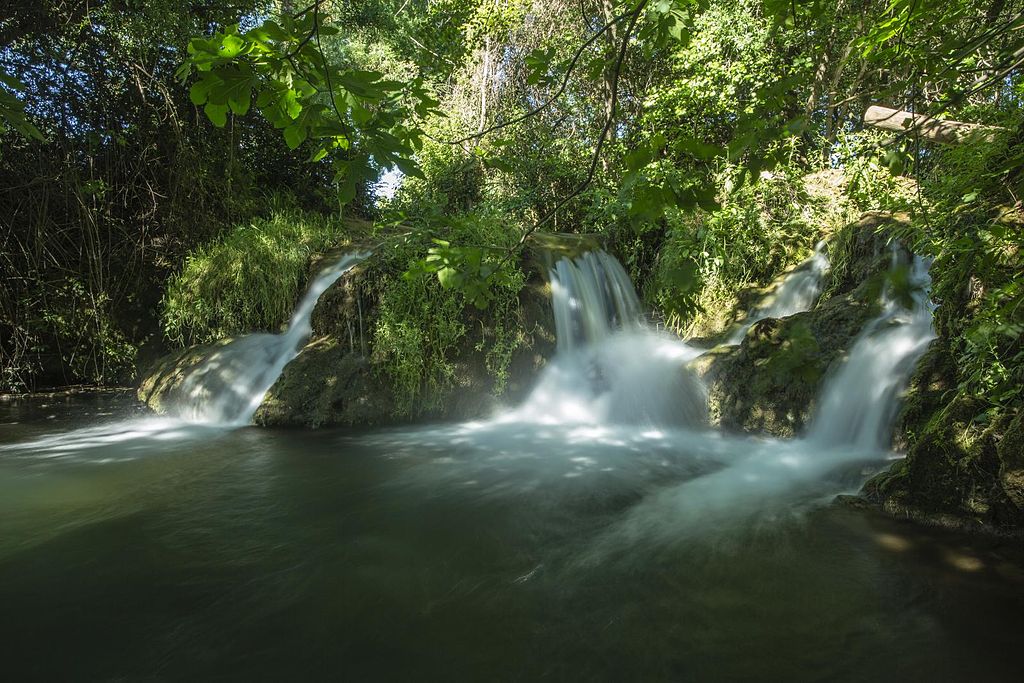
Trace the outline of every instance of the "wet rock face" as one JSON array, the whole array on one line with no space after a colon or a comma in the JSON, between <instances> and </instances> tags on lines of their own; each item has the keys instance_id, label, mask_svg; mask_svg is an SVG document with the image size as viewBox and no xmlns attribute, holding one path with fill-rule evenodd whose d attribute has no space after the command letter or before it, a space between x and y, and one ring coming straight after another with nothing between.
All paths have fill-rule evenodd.
<instances>
[{"instance_id":1,"label":"wet rock face","mask_svg":"<svg viewBox=\"0 0 1024 683\"><path fill-rule=\"evenodd\" d=\"M233 342L232 337L208 344L202 344L173 352L159 359L141 373L142 378L137 391L137 398L156 413L166 413L171 408L170 404L179 389L193 371L197 370L207 358L219 348Z\"/></svg>"},{"instance_id":2,"label":"wet rock face","mask_svg":"<svg viewBox=\"0 0 1024 683\"><path fill-rule=\"evenodd\" d=\"M1006 416L987 423L976 420L988 405L978 399L961 396L948 399L955 387L956 365L941 337L933 345L920 364L912 380L897 428L898 445L905 449L906 458L868 482L864 489L865 496L891 514L949 527L986 530L1019 535L1024 529L1024 420L1021 413L1012 419Z\"/></svg>"},{"instance_id":3,"label":"wet rock face","mask_svg":"<svg viewBox=\"0 0 1024 683\"><path fill-rule=\"evenodd\" d=\"M712 423L730 430L792 438L802 431L811 414L822 383L833 365L843 357L869 318L877 312L876 308L849 295L833 298L814 310L779 319L765 319L755 324L739 345L718 347L703 360L704 367L697 366L708 386L710 416Z\"/></svg>"},{"instance_id":4,"label":"wet rock face","mask_svg":"<svg viewBox=\"0 0 1024 683\"><path fill-rule=\"evenodd\" d=\"M315 428L327 425L349 426L364 425L368 426L384 424L394 421L394 399L386 383L374 376L373 368L365 356L351 350L339 339L328 337L321 337L311 341L288 366L271 389L254 416L254 422L259 425L301 426Z\"/></svg>"}]
</instances>

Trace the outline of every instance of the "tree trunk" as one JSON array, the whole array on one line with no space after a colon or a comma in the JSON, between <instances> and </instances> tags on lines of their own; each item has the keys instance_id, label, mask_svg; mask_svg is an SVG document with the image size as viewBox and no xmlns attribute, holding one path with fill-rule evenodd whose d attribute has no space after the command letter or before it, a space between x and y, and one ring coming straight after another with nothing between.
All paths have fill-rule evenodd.
<instances>
[{"instance_id":1,"label":"tree trunk","mask_svg":"<svg viewBox=\"0 0 1024 683\"><path fill-rule=\"evenodd\" d=\"M947 144L957 144L975 135L989 141L993 140L998 129L991 126L938 119L903 111L872 105L866 109L863 119L865 126L878 129L902 132L911 132L927 140Z\"/></svg>"}]
</instances>

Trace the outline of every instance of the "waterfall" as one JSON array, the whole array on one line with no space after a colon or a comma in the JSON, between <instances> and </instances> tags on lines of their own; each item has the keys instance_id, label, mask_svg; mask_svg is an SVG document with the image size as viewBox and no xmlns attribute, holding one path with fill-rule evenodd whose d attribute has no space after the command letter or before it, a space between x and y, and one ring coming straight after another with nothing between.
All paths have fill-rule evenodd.
<instances>
[{"instance_id":1,"label":"waterfall","mask_svg":"<svg viewBox=\"0 0 1024 683\"><path fill-rule=\"evenodd\" d=\"M891 436L891 425L899 404L900 396L917 361L935 336L932 323L933 306L929 298L930 277L926 260L915 256L910 267L911 307L907 309L889 285L884 290L882 312L869 323L855 341L845 362L838 371L828 379L821 393L820 403L807 435L808 441L827 446L851 445L859 448L875 450L888 449Z\"/></svg>"},{"instance_id":2,"label":"waterfall","mask_svg":"<svg viewBox=\"0 0 1024 683\"><path fill-rule=\"evenodd\" d=\"M246 335L216 348L196 367L190 370L171 400L170 411L187 421L212 424L243 425L249 423L267 392L277 380L287 363L297 355L312 333L311 318L314 307L322 294L345 273L369 255L365 252L347 254L317 275L294 311L286 331L279 334L257 333Z\"/></svg>"},{"instance_id":3,"label":"waterfall","mask_svg":"<svg viewBox=\"0 0 1024 683\"><path fill-rule=\"evenodd\" d=\"M823 280L831 265L825 250L825 241L819 241L816 246L812 255L784 278L770 297L769 301L763 303L750 311L742 326L730 337L728 344L739 344L752 326L759 321L768 318L781 318L800 312L809 310L816 302L822 291Z\"/></svg>"},{"instance_id":4,"label":"waterfall","mask_svg":"<svg viewBox=\"0 0 1024 683\"><path fill-rule=\"evenodd\" d=\"M607 424L697 425L706 421L706 390L697 377L683 366L702 352L670 335L653 330L644 323L640 302L625 270L615 258L602 251L591 251L575 259L563 258L549 271L558 353L546 367L528 401L504 418L547 424Z\"/></svg>"},{"instance_id":5,"label":"waterfall","mask_svg":"<svg viewBox=\"0 0 1024 683\"><path fill-rule=\"evenodd\" d=\"M574 260L566 258L559 260L549 273L558 350L563 353L606 338L616 329L639 329L642 323L640 302L627 273L616 259L603 251L590 251Z\"/></svg>"}]
</instances>

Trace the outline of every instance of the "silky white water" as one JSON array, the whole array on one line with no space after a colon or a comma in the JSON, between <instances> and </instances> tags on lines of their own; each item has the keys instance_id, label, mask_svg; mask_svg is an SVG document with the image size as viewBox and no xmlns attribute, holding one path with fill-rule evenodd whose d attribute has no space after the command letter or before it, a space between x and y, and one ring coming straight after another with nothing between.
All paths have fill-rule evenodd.
<instances>
[{"instance_id":1,"label":"silky white water","mask_svg":"<svg viewBox=\"0 0 1024 683\"><path fill-rule=\"evenodd\" d=\"M935 336L932 320L933 306L929 298L930 279L927 262L920 257L913 257L909 275L910 307L906 307L890 286L884 290L882 312L867 325L854 344L844 364L825 384L816 414L806 437L818 445L851 445L861 448L883 449L888 447L891 436L891 424L899 404L900 392L904 390L915 363ZM894 253L894 268L899 267Z\"/></svg>"},{"instance_id":2,"label":"silky white water","mask_svg":"<svg viewBox=\"0 0 1024 683\"><path fill-rule=\"evenodd\" d=\"M812 256L798 266L782 280L766 302L761 303L750 311L741 327L729 338L728 343L739 344L752 326L761 320L771 318L781 318L811 309L817 301L821 293L824 279L830 268L830 262L827 255L825 241L820 241L816 245Z\"/></svg>"},{"instance_id":3,"label":"silky white water","mask_svg":"<svg viewBox=\"0 0 1024 683\"><path fill-rule=\"evenodd\" d=\"M560 259L549 272L558 354L544 369L532 394L521 407L502 416L500 420L555 424L699 425L706 421L706 391L699 379L684 365L703 352L670 335L650 328L644 321L641 304L626 272L615 258L602 251L590 251L576 259Z\"/></svg>"},{"instance_id":4,"label":"silky white water","mask_svg":"<svg viewBox=\"0 0 1024 683\"><path fill-rule=\"evenodd\" d=\"M249 424L267 392L281 374L286 364L296 356L311 335L311 316L317 302L322 294L344 274L368 256L368 252L347 254L315 277L293 313L287 329L280 334L260 333L246 335L217 348L197 367L189 372L170 402L171 413L187 421L208 424L241 425Z\"/></svg>"}]
</instances>

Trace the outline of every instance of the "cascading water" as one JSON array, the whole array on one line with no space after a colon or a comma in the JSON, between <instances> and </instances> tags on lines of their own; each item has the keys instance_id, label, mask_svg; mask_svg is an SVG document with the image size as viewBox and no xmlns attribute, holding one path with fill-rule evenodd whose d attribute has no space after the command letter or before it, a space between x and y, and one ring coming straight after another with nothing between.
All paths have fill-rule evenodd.
<instances>
[{"instance_id":1,"label":"cascading water","mask_svg":"<svg viewBox=\"0 0 1024 683\"><path fill-rule=\"evenodd\" d=\"M549 272L558 349L562 353L603 340L618 330L639 329L642 324L641 306L628 275L618 261L604 251L590 251L575 259L561 258Z\"/></svg>"},{"instance_id":2,"label":"cascading water","mask_svg":"<svg viewBox=\"0 0 1024 683\"><path fill-rule=\"evenodd\" d=\"M706 391L700 381L683 366L702 352L671 336L653 330L644 324L640 302L625 270L617 260L603 251L590 251L575 259L560 259L550 271L550 281L559 355L546 367L533 393L523 406L503 418L551 424L614 424L699 425L706 419Z\"/></svg>"},{"instance_id":3,"label":"cascading water","mask_svg":"<svg viewBox=\"0 0 1024 683\"><path fill-rule=\"evenodd\" d=\"M866 464L876 467L887 460L892 421L899 404L900 394L921 355L934 337L927 260L914 256L909 273L910 306L890 286L884 290L881 313L869 323L853 343L846 361L821 389L821 399L806 436L794 440L761 439L705 434L698 439L686 438L686 449L698 453L706 453L723 464L719 469L658 492L633 509L596 544L588 560L603 562L609 551L644 541L672 542L712 529L723 530L714 523L739 518L768 518L801 502L828 500L841 490L856 490L863 481L862 467ZM894 246L892 271L900 267Z\"/></svg>"},{"instance_id":4,"label":"cascading water","mask_svg":"<svg viewBox=\"0 0 1024 683\"><path fill-rule=\"evenodd\" d=\"M808 310L814 305L821 293L824 277L828 272L830 264L825 248L825 242L820 240L815 247L813 254L783 279L768 301L752 309L742 325L728 340L728 344L739 344L752 326L759 321L768 318L780 318Z\"/></svg>"},{"instance_id":5,"label":"cascading water","mask_svg":"<svg viewBox=\"0 0 1024 683\"><path fill-rule=\"evenodd\" d=\"M932 338L926 262L915 258L910 280L916 289L910 311L900 307L895 292L885 291L883 311L855 341L845 364L826 382L817 414L806 437L788 440L736 435L706 429L706 390L685 365L703 351L645 325L637 297L622 266L606 253L596 252L557 263L550 273L559 349L523 405L487 420L353 436L352 447L380 449L388 458L409 458L400 483L429 490L474 490L481 498L509 496L517 500L539 489L552 493L545 502L610 491L630 505L580 556L580 561L603 563L610 554L645 543L677 543L706 533L721 537L751 521L771 520L806 505L814 505L861 485L864 466L878 467L891 457L885 444L893 413L912 366ZM350 255L315 279L284 334L253 334L219 348L182 383L181 413L194 422L245 425L276 378L310 333L309 317L320 294L364 255ZM225 430L161 419L144 425L123 423L0 448L8 457L65 458L115 448L127 458L177 440L207 440ZM789 282L805 278L791 273Z\"/></svg>"},{"instance_id":6,"label":"cascading water","mask_svg":"<svg viewBox=\"0 0 1024 683\"><path fill-rule=\"evenodd\" d=\"M190 371L173 397L170 407L177 416L188 421L209 424L248 425L267 392L281 374L286 364L296 356L312 333L311 318L314 307L322 294L345 273L368 256L368 251L346 255L316 276L293 313L287 329L280 334L258 333L243 336L216 349L197 367Z\"/></svg>"},{"instance_id":7,"label":"cascading water","mask_svg":"<svg viewBox=\"0 0 1024 683\"><path fill-rule=\"evenodd\" d=\"M856 340L845 363L823 388L819 406L807 435L808 440L821 445L847 445L859 448L879 450L887 448L891 437L891 424L898 406L899 394L904 388L915 364L935 336L932 323L933 306L929 298L930 277L926 260L915 256L912 261L909 278L911 305L908 310L889 286L883 294L883 306L881 314L870 322Z\"/></svg>"}]
</instances>

